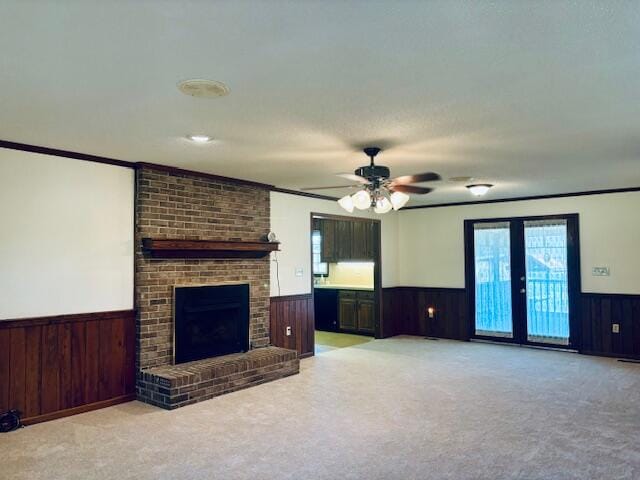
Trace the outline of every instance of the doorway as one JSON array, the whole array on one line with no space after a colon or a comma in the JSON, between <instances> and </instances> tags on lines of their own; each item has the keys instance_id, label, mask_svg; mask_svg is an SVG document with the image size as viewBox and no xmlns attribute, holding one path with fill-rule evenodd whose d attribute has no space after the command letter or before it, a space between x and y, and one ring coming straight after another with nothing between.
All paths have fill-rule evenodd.
<instances>
[{"instance_id":1,"label":"doorway","mask_svg":"<svg viewBox=\"0 0 640 480\"><path fill-rule=\"evenodd\" d=\"M381 293L381 221L373 219L311 213L311 263L315 324L316 353L363 343L382 336Z\"/></svg>"},{"instance_id":2,"label":"doorway","mask_svg":"<svg viewBox=\"0 0 640 480\"><path fill-rule=\"evenodd\" d=\"M565 215L469 220L465 220L465 242L466 284L471 322L470 338L527 345L572 349L579 349L578 298L580 288L578 214Z\"/></svg>"}]
</instances>

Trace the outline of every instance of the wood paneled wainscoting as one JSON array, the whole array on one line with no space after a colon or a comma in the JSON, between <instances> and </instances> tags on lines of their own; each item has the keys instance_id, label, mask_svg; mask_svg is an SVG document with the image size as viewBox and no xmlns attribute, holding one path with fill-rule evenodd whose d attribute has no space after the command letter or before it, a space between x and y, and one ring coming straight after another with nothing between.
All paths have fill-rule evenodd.
<instances>
[{"instance_id":1,"label":"wood paneled wainscoting","mask_svg":"<svg viewBox=\"0 0 640 480\"><path fill-rule=\"evenodd\" d=\"M383 315L386 325L392 325L385 332L385 336L396 335L417 335L460 340L468 340L469 334L467 315L467 301L465 289L447 288L405 287L383 288ZM433 318L428 317L428 307L433 308Z\"/></svg>"},{"instance_id":2,"label":"wood paneled wainscoting","mask_svg":"<svg viewBox=\"0 0 640 480\"><path fill-rule=\"evenodd\" d=\"M472 326L472 321L468 314L466 290L449 288L395 287L383 289L383 313L387 325L391 325L385 336L408 334L468 341ZM594 355L640 359L640 295L589 293L580 293L580 329L579 336L581 344L579 348L580 353ZM428 307L434 307L434 319L428 316ZM616 325L618 332L613 332Z\"/></svg>"},{"instance_id":3,"label":"wood paneled wainscoting","mask_svg":"<svg viewBox=\"0 0 640 480\"><path fill-rule=\"evenodd\" d=\"M20 411L24 423L30 424L91 410L135 399L135 310L117 311L0 321L0 411L15 409Z\"/></svg>"},{"instance_id":4,"label":"wood paneled wainscoting","mask_svg":"<svg viewBox=\"0 0 640 480\"><path fill-rule=\"evenodd\" d=\"M313 296L310 294L270 297L270 336L272 345L298 351L300 359L314 355L314 339L315 329ZM286 335L287 327L291 327L291 335Z\"/></svg>"},{"instance_id":5,"label":"wood paneled wainscoting","mask_svg":"<svg viewBox=\"0 0 640 480\"><path fill-rule=\"evenodd\" d=\"M593 293L581 293L581 305L582 353L598 355L640 359L640 295L607 294ZM613 333L615 324L620 333Z\"/></svg>"}]
</instances>

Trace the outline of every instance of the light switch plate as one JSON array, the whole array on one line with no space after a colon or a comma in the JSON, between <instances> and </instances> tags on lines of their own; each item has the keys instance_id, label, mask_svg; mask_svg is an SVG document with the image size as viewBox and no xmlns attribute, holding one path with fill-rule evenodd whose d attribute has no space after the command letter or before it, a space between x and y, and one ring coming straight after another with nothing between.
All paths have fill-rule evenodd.
<instances>
[{"instance_id":1,"label":"light switch plate","mask_svg":"<svg viewBox=\"0 0 640 480\"><path fill-rule=\"evenodd\" d=\"M295 272L295 276L298 277L302 277L303 275L303 268L301 267L296 267Z\"/></svg>"},{"instance_id":2,"label":"light switch plate","mask_svg":"<svg viewBox=\"0 0 640 480\"><path fill-rule=\"evenodd\" d=\"M620 333L620 325L616 323L612 324L612 333Z\"/></svg>"},{"instance_id":3,"label":"light switch plate","mask_svg":"<svg viewBox=\"0 0 640 480\"><path fill-rule=\"evenodd\" d=\"M599 266L601 267L593 267L592 270L592 275L595 276L610 276L610 271L609 267L603 266Z\"/></svg>"}]
</instances>

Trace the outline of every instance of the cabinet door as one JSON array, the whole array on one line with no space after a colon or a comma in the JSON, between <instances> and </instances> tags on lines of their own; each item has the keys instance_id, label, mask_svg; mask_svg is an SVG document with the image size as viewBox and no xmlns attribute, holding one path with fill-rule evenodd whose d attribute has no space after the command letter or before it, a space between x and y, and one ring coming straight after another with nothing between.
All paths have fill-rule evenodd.
<instances>
[{"instance_id":1,"label":"cabinet door","mask_svg":"<svg viewBox=\"0 0 640 480\"><path fill-rule=\"evenodd\" d=\"M345 330L353 331L357 330L357 310L356 312L357 301L355 297L345 297L344 295L340 295L339 300L339 321L340 329Z\"/></svg>"},{"instance_id":2,"label":"cabinet door","mask_svg":"<svg viewBox=\"0 0 640 480\"><path fill-rule=\"evenodd\" d=\"M322 248L321 257L323 262L332 263L336 261L336 221L332 220L323 219L319 220L322 239Z\"/></svg>"},{"instance_id":3,"label":"cabinet door","mask_svg":"<svg viewBox=\"0 0 640 480\"><path fill-rule=\"evenodd\" d=\"M337 250L336 261L347 261L352 260L352 221L336 221L336 240Z\"/></svg>"},{"instance_id":4,"label":"cabinet door","mask_svg":"<svg viewBox=\"0 0 640 480\"><path fill-rule=\"evenodd\" d=\"M368 243L367 226L369 222L359 221L354 221L352 225L351 248L351 260L368 260L367 252L368 248L367 243Z\"/></svg>"},{"instance_id":5,"label":"cabinet door","mask_svg":"<svg viewBox=\"0 0 640 480\"><path fill-rule=\"evenodd\" d=\"M373 222L367 222L365 227L366 231L365 240L365 246L366 250L365 252L367 260L375 260L375 254L374 247L376 236L376 224Z\"/></svg>"},{"instance_id":6,"label":"cabinet door","mask_svg":"<svg viewBox=\"0 0 640 480\"><path fill-rule=\"evenodd\" d=\"M358 331L362 333L373 334L375 327L375 303L371 294L371 292L358 292L357 310L358 324Z\"/></svg>"}]
</instances>

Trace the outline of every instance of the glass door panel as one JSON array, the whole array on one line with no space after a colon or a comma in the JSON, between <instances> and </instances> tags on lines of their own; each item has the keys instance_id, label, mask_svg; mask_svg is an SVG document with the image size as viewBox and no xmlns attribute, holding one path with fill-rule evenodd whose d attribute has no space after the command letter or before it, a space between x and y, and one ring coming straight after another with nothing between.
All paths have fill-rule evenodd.
<instances>
[{"instance_id":1,"label":"glass door panel","mask_svg":"<svg viewBox=\"0 0 640 480\"><path fill-rule=\"evenodd\" d=\"M525 259L526 275L526 298L527 338L528 342L568 345L570 336L569 317L569 301L567 247L567 219L555 219L553 220L524 220Z\"/></svg>"},{"instance_id":2,"label":"glass door panel","mask_svg":"<svg viewBox=\"0 0 640 480\"><path fill-rule=\"evenodd\" d=\"M513 338L511 270L510 222L500 222L498 223L477 223L473 224L474 246L475 293L475 334L481 336Z\"/></svg>"}]
</instances>

